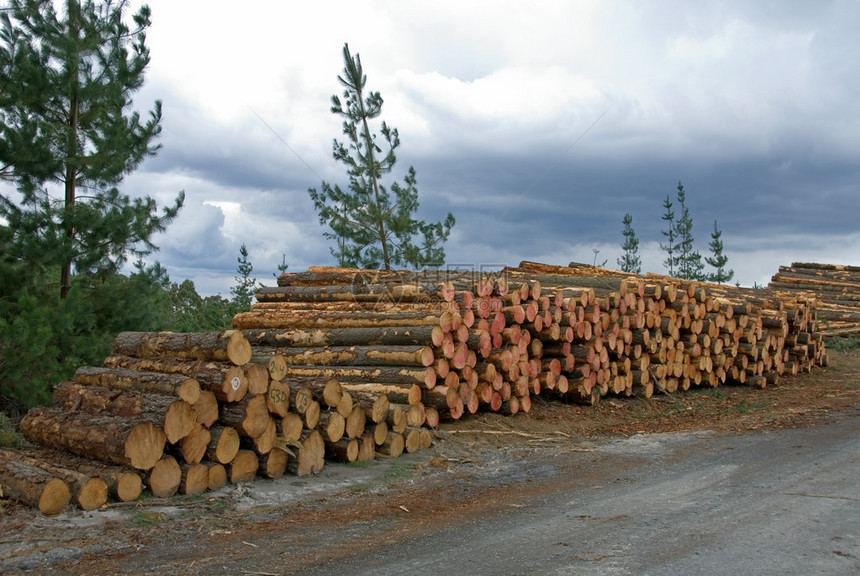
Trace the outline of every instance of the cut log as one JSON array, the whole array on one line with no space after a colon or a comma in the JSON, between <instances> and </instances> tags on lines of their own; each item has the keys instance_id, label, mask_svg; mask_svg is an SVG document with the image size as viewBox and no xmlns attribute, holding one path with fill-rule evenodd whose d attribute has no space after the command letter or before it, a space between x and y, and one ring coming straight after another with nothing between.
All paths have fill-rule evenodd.
<instances>
[{"instance_id":1,"label":"cut log","mask_svg":"<svg viewBox=\"0 0 860 576\"><path fill-rule=\"evenodd\" d=\"M288 413L290 406L290 401L291 391L290 386L277 380L270 380L267 395L267 406L270 413L277 417L283 417Z\"/></svg>"},{"instance_id":2,"label":"cut log","mask_svg":"<svg viewBox=\"0 0 860 576\"><path fill-rule=\"evenodd\" d=\"M193 464L201 462L205 454L212 439L211 430L198 423L181 441L180 449L184 462Z\"/></svg>"},{"instance_id":3,"label":"cut log","mask_svg":"<svg viewBox=\"0 0 860 576\"><path fill-rule=\"evenodd\" d=\"M150 471L147 478L147 485L154 496L165 498L172 496L177 493L182 479L182 470L174 457L170 456L163 456L153 467Z\"/></svg>"},{"instance_id":4,"label":"cut log","mask_svg":"<svg viewBox=\"0 0 860 576\"><path fill-rule=\"evenodd\" d=\"M242 435L252 438L257 438L265 432L271 418L268 411L266 395L247 396L242 401L234 403L222 403L219 418L221 422L234 428Z\"/></svg>"},{"instance_id":5,"label":"cut log","mask_svg":"<svg viewBox=\"0 0 860 576\"><path fill-rule=\"evenodd\" d=\"M400 346L438 344L442 332L432 326L381 326L366 328L343 328L339 327L324 329L304 329L295 327L276 329L252 329L242 331L253 347L267 346L276 347L315 347L338 346Z\"/></svg>"},{"instance_id":6,"label":"cut log","mask_svg":"<svg viewBox=\"0 0 860 576\"><path fill-rule=\"evenodd\" d=\"M62 462L58 462L59 458L50 458L47 450L40 453L20 451L17 456L22 463L40 468L44 470L53 477L63 480L71 492L72 500L83 510L88 511L100 508L107 502L108 494L108 488L106 482L98 477L93 477L68 467L73 464L74 457L65 458Z\"/></svg>"},{"instance_id":7,"label":"cut log","mask_svg":"<svg viewBox=\"0 0 860 576\"><path fill-rule=\"evenodd\" d=\"M270 418L268 426L262 435L252 440L253 448L255 452L260 455L264 455L270 452L275 447L277 439L277 425L274 419Z\"/></svg>"},{"instance_id":8,"label":"cut log","mask_svg":"<svg viewBox=\"0 0 860 576\"><path fill-rule=\"evenodd\" d=\"M225 466L220 463L210 463L208 466L208 488L213 491L221 488L225 486L227 482L227 474Z\"/></svg>"},{"instance_id":9,"label":"cut log","mask_svg":"<svg viewBox=\"0 0 860 576\"><path fill-rule=\"evenodd\" d=\"M434 386L436 382L436 374L432 367L422 369L409 367L385 366L363 366L359 367L341 366L289 366L286 371L288 381L295 377L313 378L325 381L334 377L342 383L347 382L381 382L401 384L418 384L428 388Z\"/></svg>"},{"instance_id":10,"label":"cut log","mask_svg":"<svg viewBox=\"0 0 860 576\"><path fill-rule=\"evenodd\" d=\"M400 404L416 404L421 401L422 395L422 389L417 385L403 384L381 383L371 381L366 383L348 382L342 382L341 386L350 393L386 395L391 403Z\"/></svg>"},{"instance_id":11,"label":"cut log","mask_svg":"<svg viewBox=\"0 0 860 576\"><path fill-rule=\"evenodd\" d=\"M169 374L135 370L123 368L111 368L82 366L77 369L73 379L78 384L145 393L153 393L176 396L193 404L196 400L201 388L198 381L180 374Z\"/></svg>"},{"instance_id":12,"label":"cut log","mask_svg":"<svg viewBox=\"0 0 860 576\"><path fill-rule=\"evenodd\" d=\"M304 428L304 424L301 416L293 412L288 412L280 421L280 427L282 435L286 440L298 441L301 437Z\"/></svg>"},{"instance_id":13,"label":"cut log","mask_svg":"<svg viewBox=\"0 0 860 576\"><path fill-rule=\"evenodd\" d=\"M229 330L223 331L183 333L165 332L121 332L116 337L113 344L113 354L146 358L157 358L168 356L184 359L229 362L238 366L243 366L249 362L251 354L251 346L240 331Z\"/></svg>"},{"instance_id":14,"label":"cut log","mask_svg":"<svg viewBox=\"0 0 860 576\"><path fill-rule=\"evenodd\" d=\"M211 428L213 424L217 421L219 414L219 405L215 394L208 390L200 391L197 401L192 404L196 422L207 428Z\"/></svg>"},{"instance_id":15,"label":"cut log","mask_svg":"<svg viewBox=\"0 0 860 576\"><path fill-rule=\"evenodd\" d=\"M301 476L320 472L324 465L325 449L325 442L321 434L315 430L310 430L302 433L296 458L289 459L287 466L287 472Z\"/></svg>"},{"instance_id":16,"label":"cut log","mask_svg":"<svg viewBox=\"0 0 860 576\"><path fill-rule=\"evenodd\" d=\"M199 495L209 489L209 467L201 463L196 463L192 464L187 463L180 465L181 471L181 480L179 488L179 493L186 495Z\"/></svg>"},{"instance_id":17,"label":"cut log","mask_svg":"<svg viewBox=\"0 0 860 576\"><path fill-rule=\"evenodd\" d=\"M345 432L348 438L358 438L364 434L366 426L366 414L364 409L360 406L354 406L354 408L346 419Z\"/></svg>"},{"instance_id":18,"label":"cut log","mask_svg":"<svg viewBox=\"0 0 860 576\"><path fill-rule=\"evenodd\" d=\"M259 473L271 479L277 479L284 475L286 471L287 465L289 458L289 453L282 449L274 447L271 451L264 455L260 456L260 460Z\"/></svg>"},{"instance_id":19,"label":"cut log","mask_svg":"<svg viewBox=\"0 0 860 576\"><path fill-rule=\"evenodd\" d=\"M376 451L384 456L393 457L398 457L404 452L404 439L402 434L391 432L389 432L385 442L377 447Z\"/></svg>"},{"instance_id":20,"label":"cut log","mask_svg":"<svg viewBox=\"0 0 860 576\"><path fill-rule=\"evenodd\" d=\"M211 438L206 450L206 456L208 459L221 464L228 464L235 458L236 454L240 448L240 438L238 433L235 428L217 425L210 429Z\"/></svg>"},{"instance_id":21,"label":"cut log","mask_svg":"<svg viewBox=\"0 0 860 576\"><path fill-rule=\"evenodd\" d=\"M20 422L21 433L30 440L47 447L65 449L72 453L110 463L134 467L140 470L147 470L153 467L163 454L166 436L160 425L141 416L123 417L101 414L79 413L68 414L58 408L37 407L30 410Z\"/></svg>"},{"instance_id":22,"label":"cut log","mask_svg":"<svg viewBox=\"0 0 860 576\"><path fill-rule=\"evenodd\" d=\"M323 435L324 440L328 443L335 443L341 439L345 434L346 420L342 415L335 411L321 413L320 415L318 428Z\"/></svg>"},{"instance_id":23,"label":"cut log","mask_svg":"<svg viewBox=\"0 0 860 576\"><path fill-rule=\"evenodd\" d=\"M266 366L257 364L248 364L245 368L245 375L248 381L248 393L254 395L267 393L269 386L269 372Z\"/></svg>"},{"instance_id":24,"label":"cut log","mask_svg":"<svg viewBox=\"0 0 860 576\"><path fill-rule=\"evenodd\" d=\"M335 461L346 462L353 462L357 460L359 452L359 441L356 439L342 438L336 442L325 442L326 450L325 457Z\"/></svg>"},{"instance_id":25,"label":"cut log","mask_svg":"<svg viewBox=\"0 0 860 576\"><path fill-rule=\"evenodd\" d=\"M197 380L202 390L210 390L215 393L219 400L229 402L235 402L241 400L247 392L248 384L243 368L224 362L208 362L167 357L155 358L141 358L119 355L111 355L104 360L103 367L108 368L122 368L128 370L152 372L160 372L166 374L181 375Z\"/></svg>"},{"instance_id":26,"label":"cut log","mask_svg":"<svg viewBox=\"0 0 860 576\"><path fill-rule=\"evenodd\" d=\"M52 516L60 513L67 507L71 500L71 490L65 481L52 475L44 469L21 461L18 454L11 450L0 450L0 485L2 485L5 497L18 501L37 508L45 515Z\"/></svg>"},{"instance_id":27,"label":"cut log","mask_svg":"<svg viewBox=\"0 0 860 576\"><path fill-rule=\"evenodd\" d=\"M240 449L234 458L227 467L228 471L228 476L230 483L235 484L252 481L255 477L259 468L259 456L252 450Z\"/></svg>"},{"instance_id":28,"label":"cut log","mask_svg":"<svg viewBox=\"0 0 860 576\"><path fill-rule=\"evenodd\" d=\"M375 345L371 346L333 346L327 347L285 348L258 347L254 349L253 361L258 363L271 362L271 358L277 357L284 363L284 367L279 367L278 372L283 374L282 378L288 374L288 366L405 366L424 367L431 366L435 359L434 349L428 345L402 345L398 346L386 345Z\"/></svg>"},{"instance_id":29,"label":"cut log","mask_svg":"<svg viewBox=\"0 0 860 576\"><path fill-rule=\"evenodd\" d=\"M376 444L373 438L372 434L365 434L359 439L357 439L359 443L359 449L357 459L359 461L371 461L375 459L376 455Z\"/></svg>"}]
</instances>

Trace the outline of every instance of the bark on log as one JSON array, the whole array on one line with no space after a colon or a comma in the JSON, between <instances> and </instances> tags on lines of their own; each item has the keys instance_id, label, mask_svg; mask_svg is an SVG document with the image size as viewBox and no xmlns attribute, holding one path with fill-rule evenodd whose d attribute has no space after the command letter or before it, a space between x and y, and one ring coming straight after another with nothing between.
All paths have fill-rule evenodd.
<instances>
[{"instance_id":1,"label":"bark on log","mask_svg":"<svg viewBox=\"0 0 860 576\"><path fill-rule=\"evenodd\" d=\"M235 330L184 333L164 332L122 332L117 335L113 344L113 354L146 358L157 358L168 356L183 359L228 362L240 366L249 363L252 348L242 333Z\"/></svg>"},{"instance_id":2,"label":"bark on log","mask_svg":"<svg viewBox=\"0 0 860 576\"><path fill-rule=\"evenodd\" d=\"M336 442L325 442L326 448L325 457L332 460L343 462L353 462L357 460L359 452L359 441L356 439L343 438Z\"/></svg>"},{"instance_id":3,"label":"bark on log","mask_svg":"<svg viewBox=\"0 0 860 576\"><path fill-rule=\"evenodd\" d=\"M273 347L315 347L338 346L399 346L439 344L442 332L438 327L428 326L381 326L366 328L351 328L337 327L326 329L305 329L293 327L277 329L250 329L242 331L254 348L266 346Z\"/></svg>"},{"instance_id":4,"label":"bark on log","mask_svg":"<svg viewBox=\"0 0 860 576\"><path fill-rule=\"evenodd\" d=\"M284 367L278 367L278 372L282 374L281 379L288 374L288 366L403 366L426 367L434 363L435 357L433 348L428 345L409 346L375 345L371 346L343 346L288 348L256 347L252 359L256 363L270 362L271 358L277 357L283 361Z\"/></svg>"},{"instance_id":5,"label":"bark on log","mask_svg":"<svg viewBox=\"0 0 860 576\"><path fill-rule=\"evenodd\" d=\"M67 414L58 408L37 407L30 410L20 423L21 433L30 440L47 447L65 449L72 453L110 463L133 467L140 470L147 470L153 467L163 454L166 436L160 425L143 416L119 417L102 414L76 413Z\"/></svg>"},{"instance_id":6,"label":"bark on log","mask_svg":"<svg viewBox=\"0 0 860 576\"><path fill-rule=\"evenodd\" d=\"M417 368L390 366L363 366L359 367L343 366L290 366L287 370L287 382L294 378L313 378L324 380L335 378L342 382L382 382L404 384L418 384L430 388L436 384L436 374L432 368L421 369Z\"/></svg>"},{"instance_id":7,"label":"bark on log","mask_svg":"<svg viewBox=\"0 0 860 576\"><path fill-rule=\"evenodd\" d=\"M170 374L133 370L122 368L111 368L82 366L77 369L73 378L76 383L84 385L97 386L118 390L132 391L144 393L153 393L176 396L193 404L200 392L200 384L195 380L179 374Z\"/></svg>"},{"instance_id":8,"label":"bark on log","mask_svg":"<svg viewBox=\"0 0 860 576\"><path fill-rule=\"evenodd\" d=\"M52 516L61 513L71 501L71 491L67 483L41 468L21 461L18 454L11 450L0 450L0 483L3 487L4 495L9 498L37 508L45 515Z\"/></svg>"},{"instance_id":9,"label":"bark on log","mask_svg":"<svg viewBox=\"0 0 860 576\"><path fill-rule=\"evenodd\" d=\"M47 453L35 454L31 452L20 451L17 456L24 464L37 467L42 469L52 476L63 480L69 488L71 492L72 499L82 510L89 511L100 508L107 502L108 494L108 486L104 480L96 476L91 476L69 467L74 465L73 458L68 458L63 462L59 462L46 458Z\"/></svg>"},{"instance_id":10,"label":"bark on log","mask_svg":"<svg viewBox=\"0 0 860 576\"><path fill-rule=\"evenodd\" d=\"M242 368L228 363L178 359L168 357L154 358L140 358L118 355L112 355L105 359L102 367L109 368L123 368L129 370L152 372L160 372L166 374L178 374L197 380L201 388L215 393L219 400L229 402L235 402L241 400L247 392L248 383Z\"/></svg>"}]
</instances>

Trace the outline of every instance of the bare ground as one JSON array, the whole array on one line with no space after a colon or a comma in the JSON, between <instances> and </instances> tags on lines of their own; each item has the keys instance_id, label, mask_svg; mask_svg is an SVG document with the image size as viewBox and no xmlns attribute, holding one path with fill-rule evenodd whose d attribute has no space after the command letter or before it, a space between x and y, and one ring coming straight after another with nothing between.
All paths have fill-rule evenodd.
<instances>
[{"instance_id":1,"label":"bare ground","mask_svg":"<svg viewBox=\"0 0 860 576\"><path fill-rule=\"evenodd\" d=\"M830 352L829 367L787 379L764 390L735 386L696 389L673 395L656 395L649 400L636 398L607 398L596 408L575 406L537 396L529 413L509 417L484 413L441 425L431 449L398 458L361 465L330 464L314 477L285 477L275 481L259 480L195 498L147 499L87 513L72 509L52 519L12 502L0 500L0 573L48 574L296 574L357 554L374 554L511 507L559 488L562 474L569 484L571 474L580 476L584 485L614 464L591 454L599 446L619 438L674 432L742 434L753 430L806 427L860 415L860 350L846 353ZM557 465L565 455L579 455L576 468Z\"/></svg>"}]
</instances>

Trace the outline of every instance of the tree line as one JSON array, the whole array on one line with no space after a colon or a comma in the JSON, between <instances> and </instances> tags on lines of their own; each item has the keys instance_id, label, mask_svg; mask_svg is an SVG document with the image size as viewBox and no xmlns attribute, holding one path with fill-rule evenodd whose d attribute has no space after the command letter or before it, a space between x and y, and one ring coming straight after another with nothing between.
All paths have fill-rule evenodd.
<instances>
[{"instance_id":1,"label":"tree line","mask_svg":"<svg viewBox=\"0 0 860 576\"><path fill-rule=\"evenodd\" d=\"M662 262L669 276L685 279L714 282L720 284L730 282L734 276L734 271L728 267L728 258L725 254L720 230L715 219L709 247L711 255L704 257L695 247L693 231L693 222L686 201L686 191L683 184L678 181L675 204L668 194L663 203L664 212L661 217L666 227L660 231L666 242L660 242L660 250L667 256ZM617 260L617 265L621 271L637 274L641 273L641 258L638 252L639 242L632 224L633 218L630 213L626 213L622 220L624 227L622 231L623 241L621 245L622 254ZM705 264L711 267L710 271L705 270ZM675 212L676 205L679 212Z\"/></svg>"}]
</instances>

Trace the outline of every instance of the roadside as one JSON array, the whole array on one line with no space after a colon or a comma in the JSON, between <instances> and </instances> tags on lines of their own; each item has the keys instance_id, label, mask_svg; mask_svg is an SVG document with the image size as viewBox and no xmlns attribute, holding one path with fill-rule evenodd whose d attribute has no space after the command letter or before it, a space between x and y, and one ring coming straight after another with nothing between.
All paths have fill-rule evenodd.
<instances>
[{"instance_id":1,"label":"roadside","mask_svg":"<svg viewBox=\"0 0 860 576\"><path fill-rule=\"evenodd\" d=\"M87 513L73 509L53 519L5 500L0 515L0 573L111 574L137 573L217 574L228 573L270 574L300 573L330 562L388 552L427 537L440 538L450 527L481 523L502 511L525 510L560 490L570 492L571 476L581 476L581 486L656 457L671 470L671 446L684 438L706 442L755 430L799 429L841 421L855 421L860 412L860 350L846 353L831 351L829 368L781 380L779 385L764 390L726 386L646 399L628 398L607 399L595 408L567 405L537 396L529 413L509 417L484 413L440 426L432 449L390 460L378 460L365 465L330 464L314 477L290 477L229 487L201 498L173 498L166 502L151 499ZM620 459L608 448L621 441L630 458Z\"/></svg>"}]
</instances>

